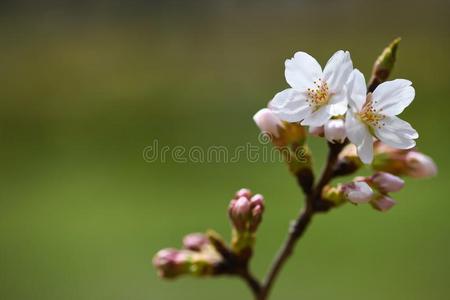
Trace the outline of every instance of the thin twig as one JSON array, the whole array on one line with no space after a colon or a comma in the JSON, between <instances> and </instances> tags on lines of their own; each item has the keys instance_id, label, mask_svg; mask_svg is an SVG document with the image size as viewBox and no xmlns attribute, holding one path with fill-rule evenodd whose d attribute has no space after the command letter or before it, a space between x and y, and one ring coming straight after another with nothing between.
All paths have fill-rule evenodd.
<instances>
[{"instance_id":1,"label":"thin twig","mask_svg":"<svg viewBox=\"0 0 450 300\"><path fill-rule=\"evenodd\" d=\"M298 217L293 223L291 227L287 238L278 253L261 287L257 300L266 300L275 281L284 264L291 255L297 242L306 230L312 219L313 215L317 212L322 210L320 203L322 202L321 195L323 187L329 183L333 176L333 172L338 156L345 144L333 144L329 143L329 152L326 165L316 186L307 194L305 207Z\"/></svg>"},{"instance_id":2,"label":"thin twig","mask_svg":"<svg viewBox=\"0 0 450 300\"><path fill-rule=\"evenodd\" d=\"M253 293L253 294L256 300L259 296L261 291L261 286L259 281L250 273L248 269L246 269L241 273L239 275L247 284Z\"/></svg>"}]
</instances>

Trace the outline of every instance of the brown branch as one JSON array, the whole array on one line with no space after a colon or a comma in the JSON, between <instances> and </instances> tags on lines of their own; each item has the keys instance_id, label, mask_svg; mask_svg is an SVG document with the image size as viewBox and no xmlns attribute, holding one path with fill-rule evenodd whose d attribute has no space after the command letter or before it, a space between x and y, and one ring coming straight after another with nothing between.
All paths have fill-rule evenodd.
<instances>
[{"instance_id":1,"label":"brown branch","mask_svg":"<svg viewBox=\"0 0 450 300\"><path fill-rule=\"evenodd\" d=\"M329 143L329 152L326 165L317 184L307 195L305 207L296 220L292 224L287 238L278 253L261 287L260 293L258 295L257 300L266 300L279 273L287 260L292 254L297 242L307 229L315 213L321 211L326 211L332 207L328 205L321 199L322 188L329 183L333 177L334 168L339 154L345 144L333 144Z\"/></svg>"},{"instance_id":2,"label":"brown branch","mask_svg":"<svg viewBox=\"0 0 450 300\"><path fill-rule=\"evenodd\" d=\"M255 298L256 299L260 299L257 297L259 297L261 290L261 285L259 281L249 272L248 268L243 271L244 272L239 273L239 275L247 284L251 290Z\"/></svg>"}]
</instances>

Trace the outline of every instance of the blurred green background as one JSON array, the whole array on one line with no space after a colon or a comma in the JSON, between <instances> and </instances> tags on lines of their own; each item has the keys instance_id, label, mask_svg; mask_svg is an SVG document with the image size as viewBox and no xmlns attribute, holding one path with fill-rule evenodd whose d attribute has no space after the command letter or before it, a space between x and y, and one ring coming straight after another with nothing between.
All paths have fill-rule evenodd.
<instances>
[{"instance_id":1,"label":"blurred green background","mask_svg":"<svg viewBox=\"0 0 450 300\"><path fill-rule=\"evenodd\" d=\"M441 169L437 178L422 181L408 180L406 189L394 195L399 204L387 214L378 213L367 206L347 206L317 218L281 275L273 292L274 299L447 299L450 291L449 153L450 111L449 61L450 45L450 6L448 1L219 1L2 1L0 5L0 244L0 299L230 299L251 299L243 282L230 278L201 280L187 277L171 282L160 281L151 265L151 257L160 247L179 246L183 234L213 228L228 237L229 231L226 209L230 197L240 187L248 187L266 196L267 210L259 235L253 269L261 277L286 233L288 221L296 215L301 203L301 193L282 163L253 163L242 160L238 163L145 163L142 150L157 138L161 145L202 146L223 145L231 148L249 142L256 143L258 130L250 117L277 92L286 87L283 62L299 49L309 52L323 64L337 49L349 49L355 66L368 76L374 59L385 45L398 35L402 37L397 64L393 76L413 80L417 100L401 115L420 132L419 149L432 156ZM322 165L325 151L322 141L312 140L317 169Z\"/></svg>"}]
</instances>

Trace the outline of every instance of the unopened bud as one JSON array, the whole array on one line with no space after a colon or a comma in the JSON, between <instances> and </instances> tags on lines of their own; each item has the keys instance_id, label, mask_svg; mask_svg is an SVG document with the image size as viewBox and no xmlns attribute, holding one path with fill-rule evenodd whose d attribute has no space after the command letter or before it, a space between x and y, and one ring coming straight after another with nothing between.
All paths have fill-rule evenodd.
<instances>
[{"instance_id":1,"label":"unopened bud","mask_svg":"<svg viewBox=\"0 0 450 300\"><path fill-rule=\"evenodd\" d=\"M252 212L252 220L249 228L251 232L255 232L259 225L262 220L262 216L264 211L264 197L260 194L256 194L251 198L250 203L251 208Z\"/></svg>"},{"instance_id":2,"label":"unopened bud","mask_svg":"<svg viewBox=\"0 0 450 300\"><path fill-rule=\"evenodd\" d=\"M183 239L183 244L184 248L194 251L201 251L203 247L209 244L209 240L207 236L205 234L201 233L192 233L188 235L186 235Z\"/></svg>"},{"instance_id":3,"label":"unopened bud","mask_svg":"<svg viewBox=\"0 0 450 300\"><path fill-rule=\"evenodd\" d=\"M391 208L396 204L396 201L389 197L385 195L380 195L380 196L374 199L370 202L373 208L380 211L385 212L389 210Z\"/></svg>"},{"instance_id":4,"label":"unopened bud","mask_svg":"<svg viewBox=\"0 0 450 300\"><path fill-rule=\"evenodd\" d=\"M397 49L401 39L397 38L389 44L383 51L377 59L374 64L372 72L372 76L369 82L368 88L368 92L373 92L378 85L386 80L390 74L394 66L396 59L396 55Z\"/></svg>"},{"instance_id":5,"label":"unopened bud","mask_svg":"<svg viewBox=\"0 0 450 300\"><path fill-rule=\"evenodd\" d=\"M404 185L404 180L396 176L389 173L383 172L376 172L375 174L368 178L368 182L376 189L380 192L380 193L385 194L392 192L396 192L402 189Z\"/></svg>"},{"instance_id":6,"label":"unopened bud","mask_svg":"<svg viewBox=\"0 0 450 300\"><path fill-rule=\"evenodd\" d=\"M349 201L356 204L369 202L374 196L375 194L368 184L366 182L360 181L355 181L357 182L352 182L344 185L342 186L343 192L348 201Z\"/></svg>"},{"instance_id":7,"label":"unopened bud","mask_svg":"<svg viewBox=\"0 0 450 300\"><path fill-rule=\"evenodd\" d=\"M230 218L233 223L233 224L238 231L242 231L246 230L248 222L251 216L250 203L247 197L241 197L237 199L233 199L230 204L229 210L229 214Z\"/></svg>"},{"instance_id":8,"label":"unopened bud","mask_svg":"<svg viewBox=\"0 0 450 300\"><path fill-rule=\"evenodd\" d=\"M408 169L406 173L410 176L416 178L423 178L432 177L437 174L437 167L433 160L428 156L419 152L411 151L406 154L406 158L405 158Z\"/></svg>"},{"instance_id":9,"label":"unopened bud","mask_svg":"<svg viewBox=\"0 0 450 300\"><path fill-rule=\"evenodd\" d=\"M284 127L283 123L271 110L267 108L264 108L260 110L253 116L253 119L256 124L260 129L262 132L266 132L276 138L280 137L280 131Z\"/></svg>"},{"instance_id":10,"label":"unopened bud","mask_svg":"<svg viewBox=\"0 0 450 300\"><path fill-rule=\"evenodd\" d=\"M437 167L433 160L428 156L413 149L404 150L402 149L395 149L380 142L374 143L374 160L372 164L373 169L386 172L397 175L404 176L409 176L415 178L425 178L435 176L437 173Z\"/></svg>"},{"instance_id":11,"label":"unopened bud","mask_svg":"<svg viewBox=\"0 0 450 300\"><path fill-rule=\"evenodd\" d=\"M263 108L256 113L253 117L253 119L257 126L260 128L261 132L265 133L269 135L273 144L278 147L281 148L287 147L293 144L302 145L305 143L306 137L306 131L304 127L297 123L291 123L283 121L276 116L276 115L271 109L267 108Z\"/></svg>"},{"instance_id":12,"label":"unopened bud","mask_svg":"<svg viewBox=\"0 0 450 300\"><path fill-rule=\"evenodd\" d=\"M253 246L255 239L255 233L262 220L262 216L264 211L264 200L263 196L259 194L251 195L251 193L242 193L241 190L236 194L236 198L231 200L228 211L230 219L233 225L232 242L232 249L235 254L242 258L248 259L251 255Z\"/></svg>"},{"instance_id":13,"label":"unopened bud","mask_svg":"<svg viewBox=\"0 0 450 300\"><path fill-rule=\"evenodd\" d=\"M340 119L333 119L324 124L324 132L325 138L329 141L333 143L336 142L342 143L344 142L346 138L346 134L344 120Z\"/></svg>"},{"instance_id":14,"label":"unopened bud","mask_svg":"<svg viewBox=\"0 0 450 300\"><path fill-rule=\"evenodd\" d=\"M188 272L189 268L189 257L188 252L182 251L175 249L168 248L161 250L154 256L153 261L153 265L157 268L159 276L166 278L174 278L180 275Z\"/></svg>"},{"instance_id":15,"label":"unopened bud","mask_svg":"<svg viewBox=\"0 0 450 300\"><path fill-rule=\"evenodd\" d=\"M251 190L247 189L248 188L244 188L240 189L240 190L236 192L235 197L238 198L243 197L250 198L252 194Z\"/></svg>"},{"instance_id":16,"label":"unopened bud","mask_svg":"<svg viewBox=\"0 0 450 300\"><path fill-rule=\"evenodd\" d=\"M264 205L264 197L260 194L256 194L250 199L251 205L252 207L261 206L263 209Z\"/></svg>"},{"instance_id":17,"label":"unopened bud","mask_svg":"<svg viewBox=\"0 0 450 300\"><path fill-rule=\"evenodd\" d=\"M338 157L338 160L336 164L334 172L334 176L343 176L351 174L358 170L362 165L362 163L358 156L356 146L353 144L347 144L344 148L340 153Z\"/></svg>"},{"instance_id":18,"label":"unopened bud","mask_svg":"<svg viewBox=\"0 0 450 300\"><path fill-rule=\"evenodd\" d=\"M235 195L240 198L231 200L229 208L229 215L232 222L237 231L243 232L248 230L252 231L252 232L256 230L261 220L264 209L264 199L262 195L256 194L250 198L251 194L246 194L246 196L238 196L246 193L240 192L244 190L242 189Z\"/></svg>"}]
</instances>

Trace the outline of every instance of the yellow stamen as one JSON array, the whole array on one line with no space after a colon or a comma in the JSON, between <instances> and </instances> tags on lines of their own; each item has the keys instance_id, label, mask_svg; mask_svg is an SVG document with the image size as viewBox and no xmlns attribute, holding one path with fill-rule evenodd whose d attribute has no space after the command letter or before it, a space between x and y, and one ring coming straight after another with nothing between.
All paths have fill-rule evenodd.
<instances>
[{"instance_id":1,"label":"yellow stamen","mask_svg":"<svg viewBox=\"0 0 450 300\"><path fill-rule=\"evenodd\" d=\"M314 111L318 110L320 108L328 103L331 95L329 92L328 86L326 82L321 79L318 79L318 81L314 81L316 88L308 88L307 91L308 98L307 101Z\"/></svg>"},{"instance_id":2,"label":"yellow stamen","mask_svg":"<svg viewBox=\"0 0 450 300\"><path fill-rule=\"evenodd\" d=\"M385 116L379 113L383 110L382 109L378 110L376 110L373 106L374 101L373 101L371 92L367 96L366 100L361 111L359 114L360 119L367 124L373 127L379 128L384 127L385 123L381 121L385 118Z\"/></svg>"}]
</instances>

